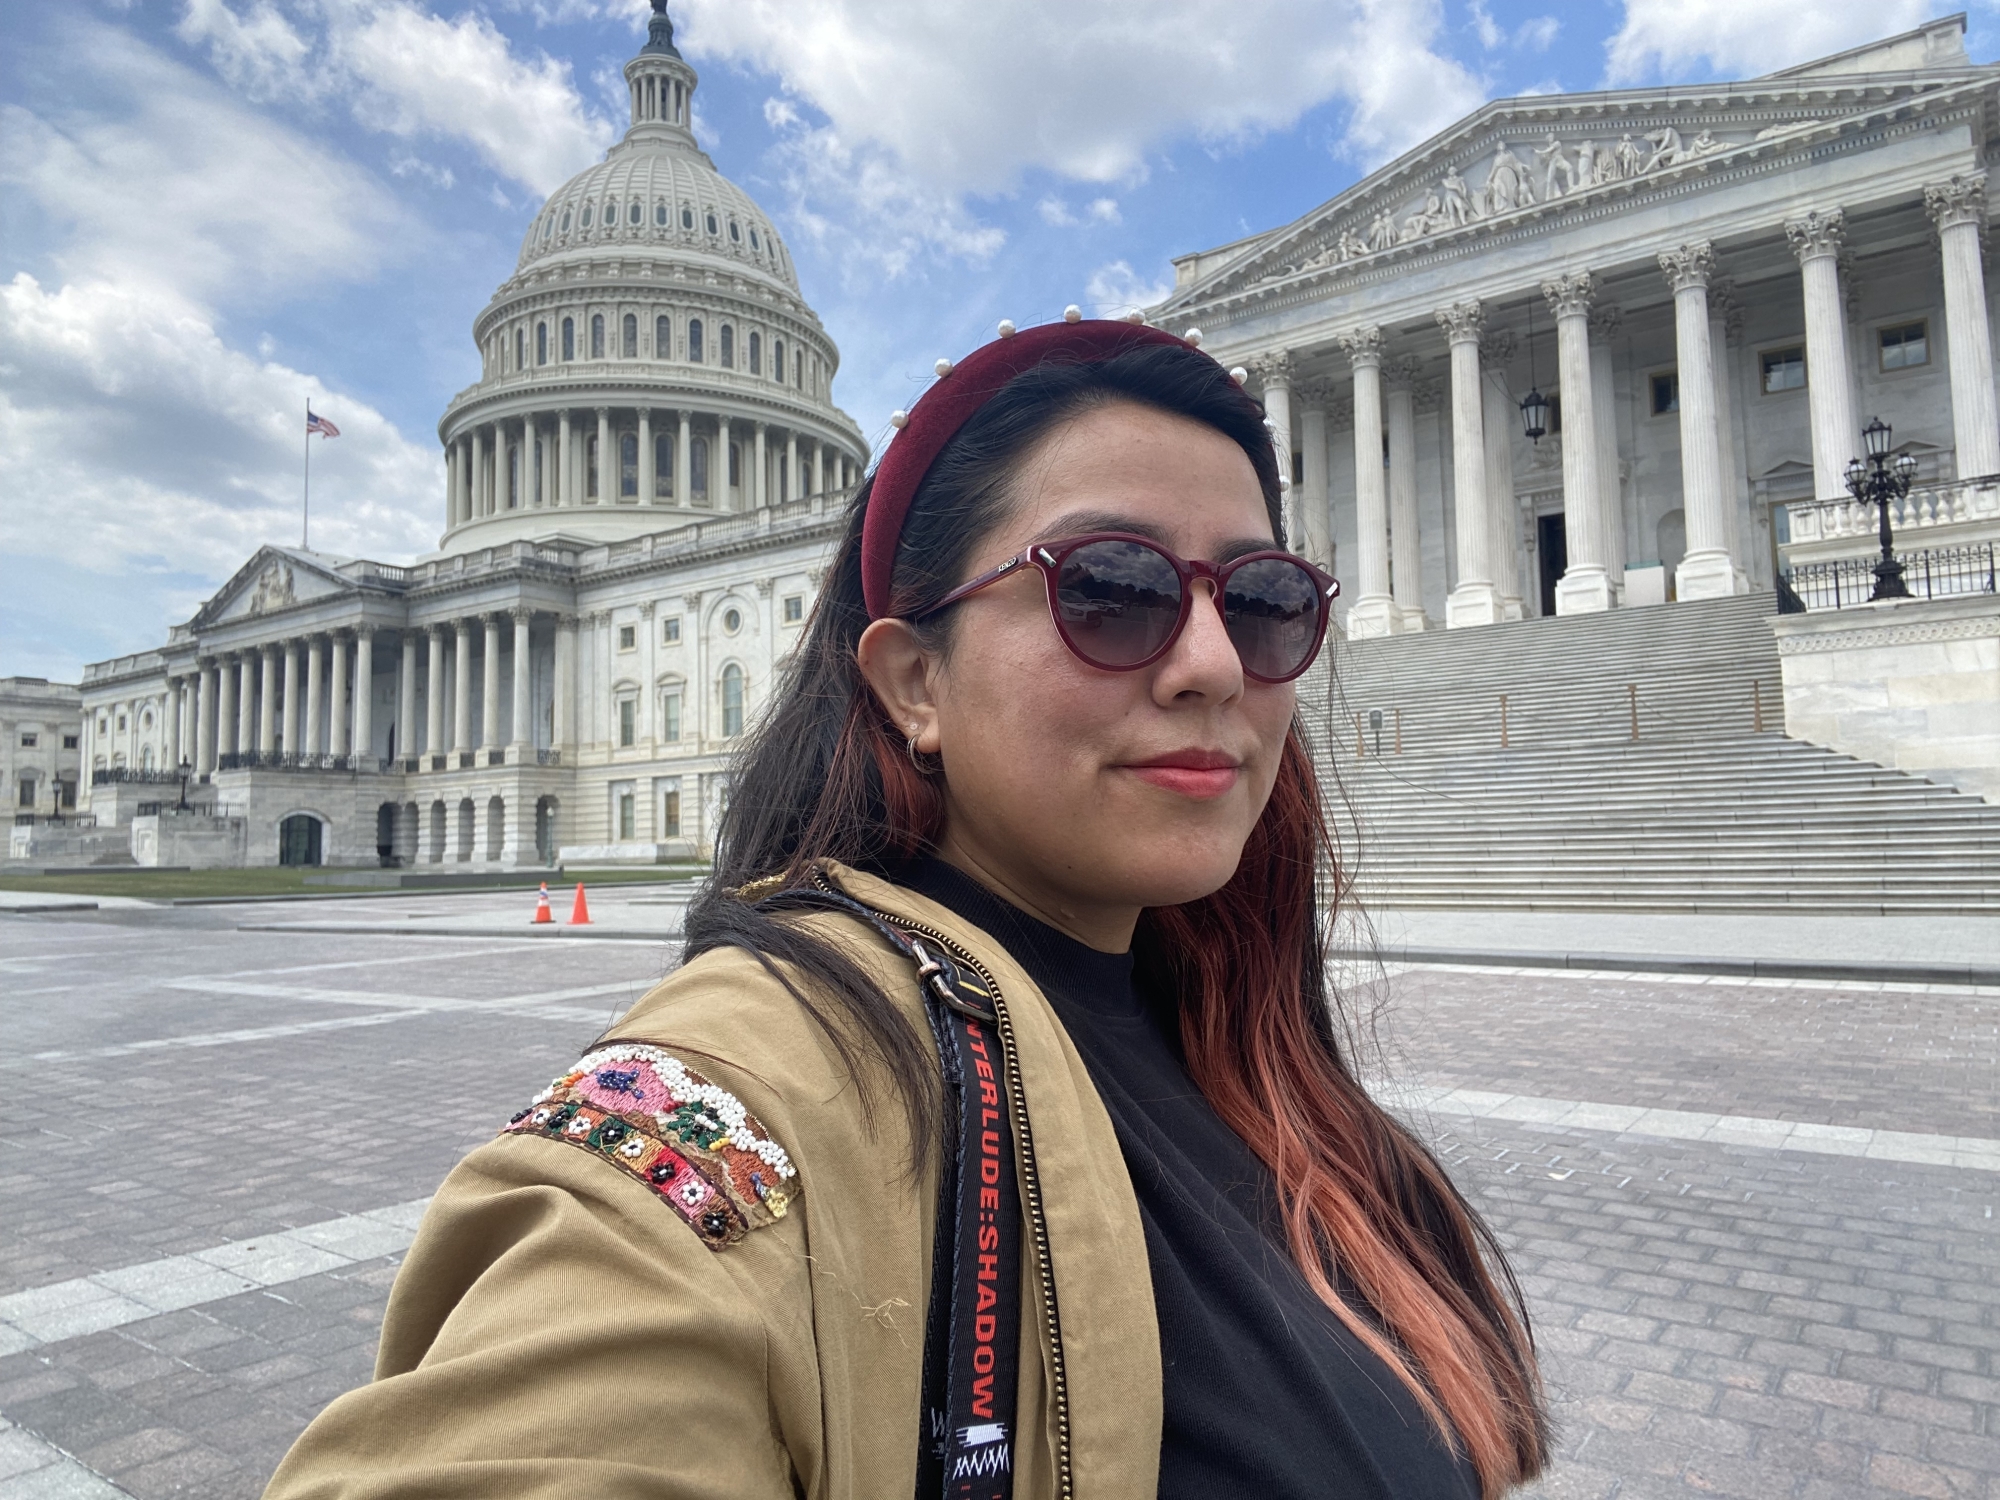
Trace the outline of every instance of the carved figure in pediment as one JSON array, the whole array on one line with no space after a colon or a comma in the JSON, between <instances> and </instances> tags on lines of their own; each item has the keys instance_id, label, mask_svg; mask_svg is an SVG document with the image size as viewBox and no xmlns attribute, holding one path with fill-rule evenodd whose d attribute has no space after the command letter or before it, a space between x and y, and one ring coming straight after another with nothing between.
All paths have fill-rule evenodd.
<instances>
[{"instance_id":1,"label":"carved figure in pediment","mask_svg":"<svg viewBox=\"0 0 2000 1500\"><path fill-rule=\"evenodd\" d=\"M1628 178L1640 175L1644 162L1644 155L1630 134L1623 134L1614 152L1619 177Z\"/></svg>"},{"instance_id":2,"label":"carved figure in pediment","mask_svg":"<svg viewBox=\"0 0 2000 1500\"><path fill-rule=\"evenodd\" d=\"M1671 126L1664 126L1647 134L1646 139L1653 149L1642 170L1649 172L1658 168L1678 166L1688 158L1679 132Z\"/></svg>"},{"instance_id":3,"label":"carved figure in pediment","mask_svg":"<svg viewBox=\"0 0 2000 1500\"><path fill-rule=\"evenodd\" d=\"M1442 184L1442 203L1445 222L1454 227L1463 225L1474 215L1466 182L1455 166L1448 169Z\"/></svg>"},{"instance_id":4,"label":"carved figure in pediment","mask_svg":"<svg viewBox=\"0 0 2000 1500\"><path fill-rule=\"evenodd\" d=\"M1339 240L1340 259L1344 261L1366 255L1370 251L1366 241L1350 227L1341 229Z\"/></svg>"},{"instance_id":5,"label":"carved figure in pediment","mask_svg":"<svg viewBox=\"0 0 2000 1500\"><path fill-rule=\"evenodd\" d=\"M1500 214L1535 203L1535 194L1526 164L1504 143L1496 147L1496 153L1489 170L1486 188L1486 207L1492 214Z\"/></svg>"},{"instance_id":6,"label":"carved figure in pediment","mask_svg":"<svg viewBox=\"0 0 2000 1500\"><path fill-rule=\"evenodd\" d=\"M1573 173L1574 186L1578 190L1585 190L1595 186L1597 182L1597 151L1593 144L1585 142L1577 147Z\"/></svg>"},{"instance_id":7,"label":"carved figure in pediment","mask_svg":"<svg viewBox=\"0 0 2000 1500\"><path fill-rule=\"evenodd\" d=\"M290 606L296 602L293 571L290 565L274 561L260 572L255 589L249 601L249 613L260 614L270 610Z\"/></svg>"},{"instance_id":8,"label":"carved figure in pediment","mask_svg":"<svg viewBox=\"0 0 2000 1500\"><path fill-rule=\"evenodd\" d=\"M1431 213L1431 206L1437 204L1437 195L1432 192L1425 206L1417 209L1404 220L1398 235L1398 243L1409 243L1421 238L1430 232L1434 225Z\"/></svg>"},{"instance_id":9,"label":"carved figure in pediment","mask_svg":"<svg viewBox=\"0 0 2000 1500\"><path fill-rule=\"evenodd\" d=\"M1397 226L1391 210L1384 208L1379 212L1371 223L1368 235L1368 245L1371 250L1379 251L1391 248L1397 243Z\"/></svg>"},{"instance_id":10,"label":"carved figure in pediment","mask_svg":"<svg viewBox=\"0 0 2000 1500\"><path fill-rule=\"evenodd\" d=\"M1688 154L1692 157L1701 157L1722 149L1724 144L1716 139L1711 130L1703 129L1697 136L1688 149Z\"/></svg>"},{"instance_id":11,"label":"carved figure in pediment","mask_svg":"<svg viewBox=\"0 0 2000 1500\"><path fill-rule=\"evenodd\" d=\"M1575 187L1573 166L1553 131L1547 135L1545 144L1534 149L1534 153L1542 168L1543 197L1548 200L1559 198Z\"/></svg>"}]
</instances>

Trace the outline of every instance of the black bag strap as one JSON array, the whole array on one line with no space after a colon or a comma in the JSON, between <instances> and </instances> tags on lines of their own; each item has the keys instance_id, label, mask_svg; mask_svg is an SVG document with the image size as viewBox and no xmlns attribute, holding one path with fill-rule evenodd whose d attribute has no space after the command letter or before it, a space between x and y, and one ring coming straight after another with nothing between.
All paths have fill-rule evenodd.
<instances>
[{"instance_id":1,"label":"black bag strap","mask_svg":"<svg viewBox=\"0 0 2000 1500\"><path fill-rule=\"evenodd\" d=\"M931 1296L927 1313L920 1437L916 1500L1010 1500L1019 1375L1021 1215L994 997L936 942L902 928L864 904L836 892L790 890L786 900L812 899L858 915L916 965L940 1058L949 1116L939 1179Z\"/></svg>"}]
</instances>

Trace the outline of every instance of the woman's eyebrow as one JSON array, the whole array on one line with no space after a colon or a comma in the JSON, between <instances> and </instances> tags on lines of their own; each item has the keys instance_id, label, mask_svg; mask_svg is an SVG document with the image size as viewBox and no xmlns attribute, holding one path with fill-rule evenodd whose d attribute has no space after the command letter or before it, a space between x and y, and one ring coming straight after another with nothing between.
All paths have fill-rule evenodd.
<instances>
[{"instance_id":1,"label":"woman's eyebrow","mask_svg":"<svg viewBox=\"0 0 2000 1500\"><path fill-rule=\"evenodd\" d=\"M1144 537L1165 546L1170 545L1167 531L1156 523L1126 514L1104 511L1077 511L1059 517L1030 539L1029 546L1093 532L1114 531ZM1213 561L1223 563L1253 552L1273 550L1277 544L1269 537L1242 537L1227 541L1217 548Z\"/></svg>"}]
</instances>

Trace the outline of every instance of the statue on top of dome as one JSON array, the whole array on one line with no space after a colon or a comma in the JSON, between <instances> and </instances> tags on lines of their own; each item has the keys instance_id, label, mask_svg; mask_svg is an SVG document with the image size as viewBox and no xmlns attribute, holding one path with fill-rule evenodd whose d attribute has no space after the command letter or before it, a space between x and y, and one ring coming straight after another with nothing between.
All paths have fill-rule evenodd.
<instances>
[{"instance_id":1,"label":"statue on top of dome","mask_svg":"<svg viewBox=\"0 0 2000 1500\"><path fill-rule=\"evenodd\" d=\"M663 53L679 58L679 54L674 44L674 25L667 13L667 0L651 0L654 15L649 24L648 40L642 49L642 53Z\"/></svg>"}]
</instances>

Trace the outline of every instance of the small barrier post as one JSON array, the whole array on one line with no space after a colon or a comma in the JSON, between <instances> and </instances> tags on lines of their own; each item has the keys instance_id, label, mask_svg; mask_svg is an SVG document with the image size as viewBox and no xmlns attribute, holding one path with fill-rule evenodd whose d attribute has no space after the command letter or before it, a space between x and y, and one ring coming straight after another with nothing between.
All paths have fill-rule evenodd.
<instances>
[{"instance_id":1,"label":"small barrier post","mask_svg":"<svg viewBox=\"0 0 2000 1500\"><path fill-rule=\"evenodd\" d=\"M1628 698L1630 721L1630 740L1636 744L1640 739L1636 684L1628 684Z\"/></svg>"},{"instance_id":2,"label":"small barrier post","mask_svg":"<svg viewBox=\"0 0 2000 1500\"><path fill-rule=\"evenodd\" d=\"M1508 719L1508 695L1502 693L1499 697L1500 719L1500 747L1503 751L1509 748Z\"/></svg>"}]
</instances>

